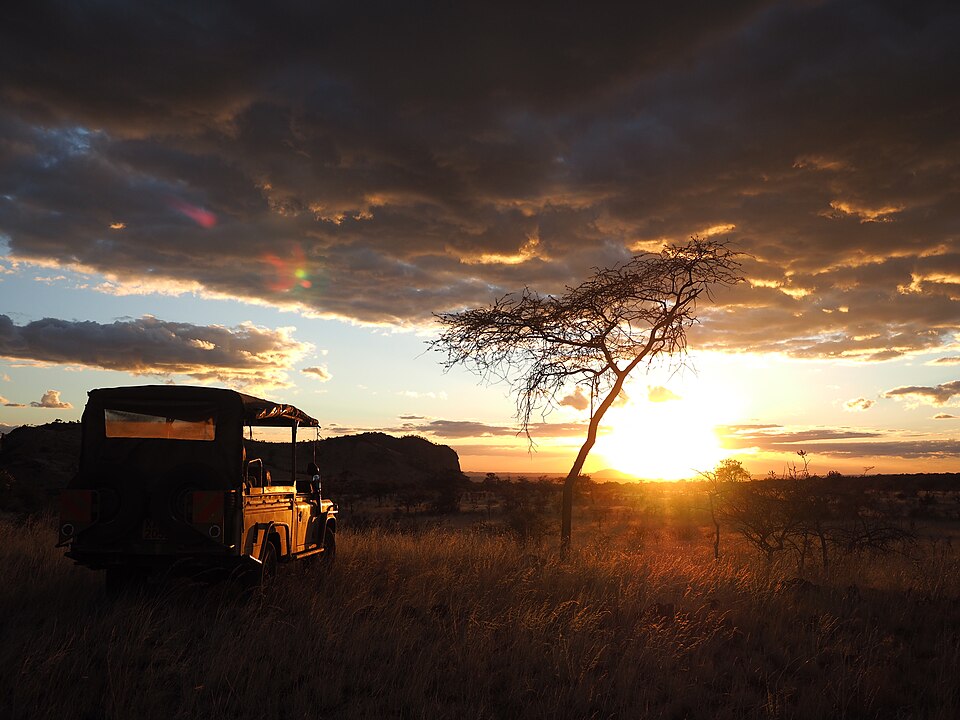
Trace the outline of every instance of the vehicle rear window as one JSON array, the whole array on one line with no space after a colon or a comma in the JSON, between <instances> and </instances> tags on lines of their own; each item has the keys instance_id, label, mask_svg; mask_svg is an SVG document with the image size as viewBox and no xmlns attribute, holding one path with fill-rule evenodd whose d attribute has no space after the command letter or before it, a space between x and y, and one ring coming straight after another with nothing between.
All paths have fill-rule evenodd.
<instances>
[{"instance_id":1,"label":"vehicle rear window","mask_svg":"<svg viewBox=\"0 0 960 720\"><path fill-rule=\"evenodd\" d=\"M180 440L215 441L215 422L212 416L188 420L123 411L106 409L104 414L106 437L111 438L175 439Z\"/></svg>"}]
</instances>

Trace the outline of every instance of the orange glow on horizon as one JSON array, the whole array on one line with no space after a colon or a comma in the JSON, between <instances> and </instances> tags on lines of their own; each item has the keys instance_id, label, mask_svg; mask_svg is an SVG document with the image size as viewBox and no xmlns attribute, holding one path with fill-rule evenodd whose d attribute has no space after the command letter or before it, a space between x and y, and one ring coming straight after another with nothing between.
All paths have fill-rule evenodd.
<instances>
[{"instance_id":1,"label":"orange glow on horizon","mask_svg":"<svg viewBox=\"0 0 960 720\"><path fill-rule=\"evenodd\" d=\"M710 471L723 459L732 453L722 447L714 427L736 418L737 403L732 399L710 389L693 387L676 392L676 399L655 402L634 391L634 396L641 395L640 399L632 399L624 406L612 408L603 422L611 430L598 440L594 453L606 460L609 467L641 479L656 480L675 480L697 477L699 471ZM649 391L650 398L658 397L658 393Z\"/></svg>"}]
</instances>

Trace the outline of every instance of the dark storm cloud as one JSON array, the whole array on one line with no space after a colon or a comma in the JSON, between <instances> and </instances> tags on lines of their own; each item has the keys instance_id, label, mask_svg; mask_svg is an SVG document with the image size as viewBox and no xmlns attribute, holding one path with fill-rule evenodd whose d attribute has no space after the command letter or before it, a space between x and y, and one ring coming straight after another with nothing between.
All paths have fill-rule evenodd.
<instances>
[{"instance_id":1,"label":"dark storm cloud","mask_svg":"<svg viewBox=\"0 0 960 720\"><path fill-rule=\"evenodd\" d=\"M354 3L341 4L25 3L7 12L0 34L0 231L16 257L72 264L111 274L122 282L175 280L222 293L366 321L421 322L434 311L487 302L495 295L530 284L550 293L640 249L699 233L723 233L752 255L744 270L750 282L723 296L694 339L698 345L813 357L884 359L945 346L960 329L960 252L957 247L960 95L960 11L951 3L898 4L836 1L601 5Z\"/></svg>"},{"instance_id":2,"label":"dark storm cloud","mask_svg":"<svg viewBox=\"0 0 960 720\"><path fill-rule=\"evenodd\" d=\"M310 347L293 339L287 330L270 330L247 324L232 328L165 321L152 317L102 324L90 321L71 321L49 318L18 326L7 315L0 315L0 357L43 363L78 365L131 372L136 374L183 375L202 381L219 381L238 386L265 386L284 383L286 370ZM36 407L60 407L58 391L48 391Z\"/></svg>"}]
</instances>

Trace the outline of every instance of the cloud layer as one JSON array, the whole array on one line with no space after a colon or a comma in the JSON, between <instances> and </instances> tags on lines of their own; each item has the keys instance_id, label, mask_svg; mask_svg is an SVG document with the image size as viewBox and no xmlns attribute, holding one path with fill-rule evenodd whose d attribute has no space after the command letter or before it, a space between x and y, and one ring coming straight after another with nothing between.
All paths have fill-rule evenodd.
<instances>
[{"instance_id":1,"label":"cloud layer","mask_svg":"<svg viewBox=\"0 0 960 720\"><path fill-rule=\"evenodd\" d=\"M935 350L952 341L960 323L960 251L957 247L960 93L960 11L952 3L752 2L613 6L585 11L574 5L369 3L287 5L166 3L163 8L114 2L75 6L32 1L10 10L0 31L0 230L15 257L94 269L114 279L114 289L151 280L370 322L423 322L435 311L484 302L529 283L549 292L642 249L700 234L724 233L753 255L744 270L750 282L723 297L695 337L700 346L817 357L883 360L917 350Z\"/></svg>"},{"instance_id":2,"label":"cloud layer","mask_svg":"<svg viewBox=\"0 0 960 720\"><path fill-rule=\"evenodd\" d=\"M294 340L289 329L270 330L247 323L233 328L164 321L150 316L107 324L46 318L19 327L7 315L0 315L0 357L43 363L84 366L161 376L180 375L202 382L220 382L237 387L267 387L285 384L287 372L312 346ZM48 391L34 407L60 407L58 391Z\"/></svg>"},{"instance_id":3,"label":"cloud layer","mask_svg":"<svg viewBox=\"0 0 960 720\"><path fill-rule=\"evenodd\" d=\"M892 389L884 393L884 397L905 399L923 403L941 406L946 404L954 397L960 395L960 380L959 380L933 386L904 386Z\"/></svg>"},{"instance_id":4,"label":"cloud layer","mask_svg":"<svg viewBox=\"0 0 960 720\"><path fill-rule=\"evenodd\" d=\"M765 425L734 425L717 428L725 448L737 450L753 449L790 457L802 449L811 456L823 456L841 459L866 458L902 458L912 460L950 460L960 452L960 441L940 438L901 437L894 433L882 431L841 428L820 428L797 430L773 424Z\"/></svg>"}]
</instances>

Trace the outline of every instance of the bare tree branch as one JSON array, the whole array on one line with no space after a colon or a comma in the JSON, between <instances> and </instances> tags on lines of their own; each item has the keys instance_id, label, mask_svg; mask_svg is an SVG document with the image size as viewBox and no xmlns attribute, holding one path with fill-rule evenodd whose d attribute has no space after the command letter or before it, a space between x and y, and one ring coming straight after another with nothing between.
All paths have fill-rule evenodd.
<instances>
[{"instance_id":1,"label":"bare tree branch","mask_svg":"<svg viewBox=\"0 0 960 720\"><path fill-rule=\"evenodd\" d=\"M522 430L532 442L529 430L534 413L547 414L573 385L585 385L590 391L591 413L587 436L564 486L562 542L568 546L573 485L595 441L600 420L618 396L628 375L640 365L664 357L683 357L687 350L686 330L698 321L696 313L701 297L713 300L713 288L741 282L739 254L724 242L694 237L685 245L668 247L658 254L642 254L611 268L594 268L590 277L576 287L567 287L562 296L542 295L527 287L518 294L506 294L489 306L435 315L441 328L440 336L429 345L446 354L445 370L461 364L478 373L487 383L506 383L516 396L516 416Z\"/></svg>"}]
</instances>

